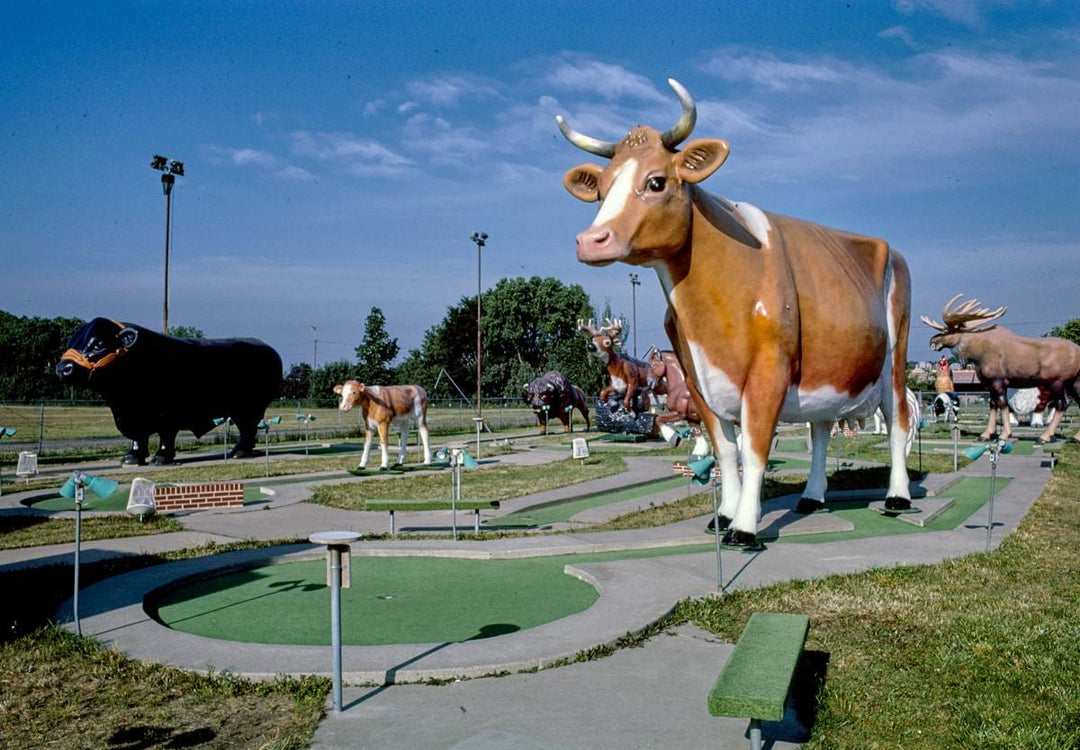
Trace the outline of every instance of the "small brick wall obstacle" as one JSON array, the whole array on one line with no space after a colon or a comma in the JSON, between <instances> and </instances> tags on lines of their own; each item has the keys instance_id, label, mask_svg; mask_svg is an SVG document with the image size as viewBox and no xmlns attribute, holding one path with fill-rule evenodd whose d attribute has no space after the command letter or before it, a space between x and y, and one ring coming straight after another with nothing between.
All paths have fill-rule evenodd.
<instances>
[{"instance_id":1,"label":"small brick wall obstacle","mask_svg":"<svg viewBox=\"0 0 1080 750\"><path fill-rule=\"evenodd\" d=\"M243 482L209 482L203 483L156 485L154 495L154 502L158 513L185 510L199 510L217 508L242 507L244 486Z\"/></svg>"}]
</instances>

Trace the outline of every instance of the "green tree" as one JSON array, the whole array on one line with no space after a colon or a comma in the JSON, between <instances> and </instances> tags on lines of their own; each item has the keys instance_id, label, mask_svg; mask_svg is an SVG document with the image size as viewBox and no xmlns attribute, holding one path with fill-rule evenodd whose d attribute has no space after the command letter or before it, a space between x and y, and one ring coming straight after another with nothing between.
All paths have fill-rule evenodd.
<instances>
[{"instance_id":1,"label":"green tree","mask_svg":"<svg viewBox=\"0 0 1080 750\"><path fill-rule=\"evenodd\" d=\"M56 318L20 317L0 310L0 400L35 401L42 399L58 399L72 397L81 399L98 398L89 389L73 389L62 385L55 374L55 366L66 349L68 339L86 322L76 318Z\"/></svg>"},{"instance_id":2,"label":"green tree","mask_svg":"<svg viewBox=\"0 0 1080 750\"><path fill-rule=\"evenodd\" d=\"M201 339L205 338L204 332L199 328L192 326L169 326L169 335L177 338L194 339Z\"/></svg>"},{"instance_id":3,"label":"green tree","mask_svg":"<svg viewBox=\"0 0 1080 750\"><path fill-rule=\"evenodd\" d=\"M1056 326L1044 335L1064 338L1080 345L1080 317L1069 321L1059 326Z\"/></svg>"},{"instance_id":4,"label":"green tree","mask_svg":"<svg viewBox=\"0 0 1080 750\"><path fill-rule=\"evenodd\" d=\"M307 398L311 388L312 368L309 363L294 363L284 378L281 397L285 399L300 399Z\"/></svg>"},{"instance_id":5,"label":"green tree","mask_svg":"<svg viewBox=\"0 0 1080 750\"><path fill-rule=\"evenodd\" d=\"M567 285L554 278L519 278L501 280L482 295L482 361L483 393L489 396L503 395L518 396L524 384L547 370L559 370L588 393L598 393L603 379L603 365L588 355L583 337L577 329L577 319L595 316L589 297L579 285ZM450 386L436 394L431 391L441 369L445 369L470 397L476 393L476 298L464 296L459 303L449 308L443 320L426 332L421 347L410 352L398 370L399 380L424 385L432 398L456 395Z\"/></svg>"},{"instance_id":6,"label":"green tree","mask_svg":"<svg viewBox=\"0 0 1080 750\"><path fill-rule=\"evenodd\" d=\"M357 366L353 363L343 360L329 363L317 369L311 374L308 398L323 400L336 398L333 389L335 385L342 384L347 380L357 379Z\"/></svg>"},{"instance_id":7,"label":"green tree","mask_svg":"<svg viewBox=\"0 0 1080 750\"><path fill-rule=\"evenodd\" d=\"M389 336L386 330L386 318L380 307L372 307L365 321L365 331L362 343L354 349L358 362L356 379L369 384L391 384L394 379L394 372L390 364L397 356L400 350L397 339Z\"/></svg>"}]
</instances>

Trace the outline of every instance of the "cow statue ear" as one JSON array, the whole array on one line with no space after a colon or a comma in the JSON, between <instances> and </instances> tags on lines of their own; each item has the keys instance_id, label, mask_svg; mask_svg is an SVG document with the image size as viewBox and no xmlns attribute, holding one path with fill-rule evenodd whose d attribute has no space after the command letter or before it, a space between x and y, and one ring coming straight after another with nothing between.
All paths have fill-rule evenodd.
<instances>
[{"instance_id":1,"label":"cow statue ear","mask_svg":"<svg viewBox=\"0 0 1080 750\"><path fill-rule=\"evenodd\" d=\"M583 164L569 170L564 176L564 186L573 196L585 202L595 202L599 200L599 182L602 171L599 166L592 164Z\"/></svg>"},{"instance_id":2,"label":"cow statue ear","mask_svg":"<svg viewBox=\"0 0 1080 750\"><path fill-rule=\"evenodd\" d=\"M710 176L725 162L730 150L729 144L721 139L696 139L687 143L681 151L675 156L675 167L680 178L686 183L698 183Z\"/></svg>"},{"instance_id":3,"label":"cow statue ear","mask_svg":"<svg viewBox=\"0 0 1080 750\"><path fill-rule=\"evenodd\" d=\"M334 385L333 392L336 394L340 395L343 391L343 386L340 384Z\"/></svg>"},{"instance_id":4,"label":"cow statue ear","mask_svg":"<svg viewBox=\"0 0 1080 750\"><path fill-rule=\"evenodd\" d=\"M120 343L124 348L131 348L136 342L138 338L138 331L130 327L126 327L119 331L117 335Z\"/></svg>"}]
</instances>

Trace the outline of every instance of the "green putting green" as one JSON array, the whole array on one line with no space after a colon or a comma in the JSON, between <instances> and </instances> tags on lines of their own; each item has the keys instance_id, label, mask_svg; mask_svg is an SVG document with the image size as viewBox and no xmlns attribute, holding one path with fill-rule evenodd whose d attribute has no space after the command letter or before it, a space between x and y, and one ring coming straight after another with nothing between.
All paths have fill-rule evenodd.
<instances>
[{"instance_id":1,"label":"green putting green","mask_svg":"<svg viewBox=\"0 0 1080 750\"><path fill-rule=\"evenodd\" d=\"M593 587L564 573L565 558L483 561L440 558L353 558L351 562L351 588L341 590L342 641L347 645L371 645L456 642L491 637L534 627L586 610L599 596ZM146 608L167 626L187 633L224 640L295 645L329 645L329 622L330 598L324 558L227 573L148 597Z\"/></svg>"},{"instance_id":2,"label":"green putting green","mask_svg":"<svg viewBox=\"0 0 1080 750\"><path fill-rule=\"evenodd\" d=\"M826 507L831 512L851 522L854 526L853 531L788 536L770 540L771 543L820 543L872 537L950 530L960 525L989 500L989 477L965 477L941 492L941 496L953 498L954 504L923 527L901 521L897 518L884 515L869 508L872 498L836 500L827 499ZM1007 486L1012 478L997 476L995 489L998 493Z\"/></svg>"},{"instance_id":3,"label":"green putting green","mask_svg":"<svg viewBox=\"0 0 1080 750\"><path fill-rule=\"evenodd\" d=\"M801 438L797 439L781 438L777 440L775 450L786 452L807 452L808 443L806 439Z\"/></svg>"},{"instance_id":4,"label":"green putting green","mask_svg":"<svg viewBox=\"0 0 1080 750\"><path fill-rule=\"evenodd\" d=\"M535 506L485 521L486 525L497 527L533 527L566 522L575 515L589 509L619 502L641 498L682 486L689 486L688 495L706 491L704 486L688 484L688 479L682 475L652 480L610 491L586 494ZM809 462L801 459L769 458L768 471L809 468Z\"/></svg>"}]
</instances>

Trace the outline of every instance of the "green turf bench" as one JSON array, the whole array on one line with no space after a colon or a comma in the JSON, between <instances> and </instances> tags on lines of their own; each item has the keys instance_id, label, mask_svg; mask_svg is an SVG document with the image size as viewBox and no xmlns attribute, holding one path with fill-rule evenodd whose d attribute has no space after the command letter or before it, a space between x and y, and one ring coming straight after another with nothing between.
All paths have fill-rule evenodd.
<instances>
[{"instance_id":1,"label":"green turf bench","mask_svg":"<svg viewBox=\"0 0 1080 750\"><path fill-rule=\"evenodd\" d=\"M752 750L761 750L761 720L782 720L794 675L802 653L809 626L809 616L794 614L754 612L751 616L708 697L708 707L713 716L750 718L749 735Z\"/></svg>"},{"instance_id":2,"label":"green turf bench","mask_svg":"<svg viewBox=\"0 0 1080 750\"><path fill-rule=\"evenodd\" d=\"M450 500L411 500L389 499L370 499L365 501L365 510L372 511L388 511L390 522L390 534L396 534L395 519L395 512L446 510L452 510L454 506ZM480 531L480 510L485 509L499 509L499 500L461 500L456 503L456 510L474 510L474 530L478 535Z\"/></svg>"},{"instance_id":3,"label":"green turf bench","mask_svg":"<svg viewBox=\"0 0 1080 750\"><path fill-rule=\"evenodd\" d=\"M1063 448L1064 443L1060 442L1048 443L1041 446L1043 453L1049 455L1050 461L1050 469L1054 469L1058 456Z\"/></svg>"}]
</instances>

